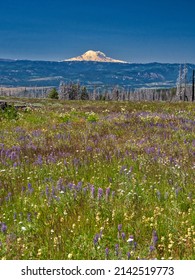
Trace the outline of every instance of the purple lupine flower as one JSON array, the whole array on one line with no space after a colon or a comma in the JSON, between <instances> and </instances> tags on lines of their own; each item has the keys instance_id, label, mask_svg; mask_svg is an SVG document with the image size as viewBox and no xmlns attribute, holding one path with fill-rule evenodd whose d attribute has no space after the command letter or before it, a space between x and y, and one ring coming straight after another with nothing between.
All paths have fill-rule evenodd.
<instances>
[{"instance_id":1,"label":"purple lupine flower","mask_svg":"<svg viewBox=\"0 0 195 280\"><path fill-rule=\"evenodd\" d=\"M1 232L5 234L7 230L7 225L5 223L1 223Z\"/></svg>"},{"instance_id":2,"label":"purple lupine flower","mask_svg":"<svg viewBox=\"0 0 195 280\"><path fill-rule=\"evenodd\" d=\"M42 133L41 130L36 130L32 131L32 136L37 137L39 137L41 134Z\"/></svg>"},{"instance_id":3,"label":"purple lupine flower","mask_svg":"<svg viewBox=\"0 0 195 280\"><path fill-rule=\"evenodd\" d=\"M77 191L80 191L82 188L82 181L78 182L78 183L75 187Z\"/></svg>"},{"instance_id":4,"label":"purple lupine flower","mask_svg":"<svg viewBox=\"0 0 195 280\"><path fill-rule=\"evenodd\" d=\"M93 240L95 247L98 243L99 237L99 234L96 234Z\"/></svg>"},{"instance_id":5,"label":"purple lupine flower","mask_svg":"<svg viewBox=\"0 0 195 280\"><path fill-rule=\"evenodd\" d=\"M68 183L67 187L68 187L69 190L72 190L73 189L75 185L72 183Z\"/></svg>"},{"instance_id":6,"label":"purple lupine flower","mask_svg":"<svg viewBox=\"0 0 195 280\"><path fill-rule=\"evenodd\" d=\"M108 201L108 198L110 194L110 187L109 187L107 188L106 189L106 201Z\"/></svg>"},{"instance_id":7,"label":"purple lupine flower","mask_svg":"<svg viewBox=\"0 0 195 280\"><path fill-rule=\"evenodd\" d=\"M121 231L122 227L122 224L119 224L118 227L118 231Z\"/></svg>"},{"instance_id":8,"label":"purple lupine flower","mask_svg":"<svg viewBox=\"0 0 195 280\"><path fill-rule=\"evenodd\" d=\"M87 146L86 148L86 152L90 152L94 149L90 146Z\"/></svg>"},{"instance_id":9,"label":"purple lupine flower","mask_svg":"<svg viewBox=\"0 0 195 280\"><path fill-rule=\"evenodd\" d=\"M125 240L125 233L123 231L121 234L122 240Z\"/></svg>"},{"instance_id":10,"label":"purple lupine flower","mask_svg":"<svg viewBox=\"0 0 195 280\"><path fill-rule=\"evenodd\" d=\"M119 244L116 244L115 247L115 251L117 257L119 254Z\"/></svg>"},{"instance_id":11,"label":"purple lupine flower","mask_svg":"<svg viewBox=\"0 0 195 280\"><path fill-rule=\"evenodd\" d=\"M78 166L80 162L81 161L77 158L74 158L73 160L73 164L75 167L79 167Z\"/></svg>"},{"instance_id":12,"label":"purple lupine flower","mask_svg":"<svg viewBox=\"0 0 195 280\"><path fill-rule=\"evenodd\" d=\"M103 195L103 189L102 188L98 188L98 200L100 200Z\"/></svg>"},{"instance_id":13,"label":"purple lupine flower","mask_svg":"<svg viewBox=\"0 0 195 280\"><path fill-rule=\"evenodd\" d=\"M173 157L171 156L169 159L170 163L173 163L174 161Z\"/></svg>"},{"instance_id":14,"label":"purple lupine flower","mask_svg":"<svg viewBox=\"0 0 195 280\"><path fill-rule=\"evenodd\" d=\"M134 250L136 250L137 246L137 242L134 242Z\"/></svg>"},{"instance_id":15,"label":"purple lupine flower","mask_svg":"<svg viewBox=\"0 0 195 280\"><path fill-rule=\"evenodd\" d=\"M8 197L5 197L6 202L7 201L10 201L11 199L11 193L9 192L7 196Z\"/></svg>"},{"instance_id":16,"label":"purple lupine flower","mask_svg":"<svg viewBox=\"0 0 195 280\"><path fill-rule=\"evenodd\" d=\"M9 155L10 160L12 160L12 161L16 159L17 157L17 155L15 151L12 151Z\"/></svg>"},{"instance_id":17,"label":"purple lupine flower","mask_svg":"<svg viewBox=\"0 0 195 280\"><path fill-rule=\"evenodd\" d=\"M29 213L28 212L27 217L28 222L31 222L31 213Z\"/></svg>"},{"instance_id":18,"label":"purple lupine flower","mask_svg":"<svg viewBox=\"0 0 195 280\"><path fill-rule=\"evenodd\" d=\"M107 247L105 250L106 259L108 259L109 251L109 249Z\"/></svg>"},{"instance_id":19,"label":"purple lupine flower","mask_svg":"<svg viewBox=\"0 0 195 280\"><path fill-rule=\"evenodd\" d=\"M93 185L91 187L91 195L94 200L95 194L95 189Z\"/></svg>"},{"instance_id":20,"label":"purple lupine flower","mask_svg":"<svg viewBox=\"0 0 195 280\"><path fill-rule=\"evenodd\" d=\"M121 174L126 170L127 166L125 165L123 166L122 166L119 172Z\"/></svg>"},{"instance_id":21,"label":"purple lupine flower","mask_svg":"<svg viewBox=\"0 0 195 280\"><path fill-rule=\"evenodd\" d=\"M30 183L28 183L28 191L31 195L34 189L32 188L32 184Z\"/></svg>"},{"instance_id":22,"label":"purple lupine flower","mask_svg":"<svg viewBox=\"0 0 195 280\"><path fill-rule=\"evenodd\" d=\"M126 241L130 244L132 244L134 240L134 239L133 235L130 235L128 240Z\"/></svg>"},{"instance_id":23,"label":"purple lupine flower","mask_svg":"<svg viewBox=\"0 0 195 280\"><path fill-rule=\"evenodd\" d=\"M156 230L153 230L152 234L152 238L153 246L156 247L158 240L158 236Z\"/></svg>"},{"instance_id":24,"label":"purple lupine flower","mask_svg":"<svg viewBox=\"0 0 195 280\"><path fill-rule=\"evenodd\" d=\"M60 199L58 196L54 195L53 198L57 201L61 200Z\"/></svg>"},{"instance_id":25,"label":"purple lupine flower","mask_svg":"<svg viewBox=\"0 0 195 280\"><path fill-rule=\"evenodd\" d=\"M17 162L14 162L13 166L14 168L17 167L18 163L17 165Z\"/></svg>"},{"instance_id":26,"label":"purple lupine flower","mask_svg":"<svg viewBox=\"0 0 195 280\"><path fill-rule=\"evenodd\" d=\"M49 197L49 187L47 185L45 191L47 197Z\"/></svg>"},{"instance_id":27,"label":"purple lupine flower","mask_svg":"<svg viewBox=\"0 0 195 280\"><path fill-rule=\"evenodd\" d=\"M56 185L58 190L61 191L63 186L63 181L61 177L57 182L57 184Z\"/></svg>"},{"instance_id":28,"label":"purple lupine flower","mask_svg":"<svg viewBox=\"0 0 195 280\"><path fill-rule=\"evenodd\" d=\"M41 155L38 155L38 157L36 161L35 160L35 164L40 165L42 165L43 162L42 157Z\"/></svg>"},{"instance_id":29,"label":"purple lupine flower","mask_svg":"<svg viewBox=\"0 0 195 280\"><path fill-rule=\"evenodd\" d=\"M52 196L54 197L56 195L56 191L54 186L52 186Z\"/></svg>"},{"instance_id":30,"label":"purple lupine flower","mask_svg":"<svg viewBox=\"0 0 195 280\"><path fill-rule=\"evenodd\" d=\"M128 260L129 260L131 256L130 252L127 252L127 256Z\"/></svg>"},{"instance_id":31,"label":"purple lupine flower","mask_svg":"<svg viewBox=\"0 0 195 280\"><path fill-rule=\"evenodd\" d=\"M26 190L26 187L22 186L22 192L23 194Z\"/></svg>"},{"instance_id":32,"label":"purple lupine flower","mask_svg":"<svg viewBox=\"0 0 195 280\"><path fill-rule=\"evenodd\" d=\"M152 245L150 245L149 250L151 252L155 250L155 247Z\"/></svg>"}]
</instances>

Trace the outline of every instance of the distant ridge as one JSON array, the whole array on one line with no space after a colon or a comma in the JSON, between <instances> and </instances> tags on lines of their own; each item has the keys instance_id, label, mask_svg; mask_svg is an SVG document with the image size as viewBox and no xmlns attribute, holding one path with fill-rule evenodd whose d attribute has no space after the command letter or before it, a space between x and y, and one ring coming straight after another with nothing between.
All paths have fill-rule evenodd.
<instances>
[{"instance_id":1,"label":"distant ridge","mask_svg":"<svg viewBox=\"0 0 195 280\"><path fill-rule=\"evenodd\" d=\"M64 60L65 61L88 61L105 62L122 63L127 63L126 61L118 60L108 57L102 52L100 51L96 51L90 50L79 56Z\"/></svg>"},{"instance_id":2,"label":"distant ridge","mask_svg":"<svg viewBox=\"0 0 195 280\"><path fill-rule=\"evenodd\" d=\"M73 82L88 86L100 85L105 86L120 86L128 88L168 88L176 86L181 64L177 63L137 63L106 63L90 61L60 61L62 62L48 61L15 60L14 61L4 60L0 60L0 92L2 87L18 87L22 86L26 87L39 86L43 87L48 86L57 87L61 83L68 83ZM191 82L192 72L195 68L195 64L187 64L187 81Z\"/></svg>"},{"instance_id":3,"label":"distant ridge","mask_svg":"<svg viewBox=\"0 0 195 280\"><path fill-rule=\"evenodd\" d=\"M16 59L10 59L0 58L0 61L5 62L3 61L7 62L8 61L9 62L16 61Z\"/></svg>"}]
</instances>

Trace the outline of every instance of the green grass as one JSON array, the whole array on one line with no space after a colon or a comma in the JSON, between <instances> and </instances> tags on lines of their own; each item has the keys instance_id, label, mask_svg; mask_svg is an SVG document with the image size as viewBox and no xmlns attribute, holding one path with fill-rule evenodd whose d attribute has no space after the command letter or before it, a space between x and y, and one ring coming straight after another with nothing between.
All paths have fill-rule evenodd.
<instances>
[{"instance_id":1,"label":"green grass","mask_svg":"<svg viewBox=\"0 0 195 280\"><path fill-rule=\"evenodd\" d=\"M25 111L19 111L16 118L8 118L1 112L0 141L0 259L128 259L195 259L195 192L194 188L195 150L195 105L191 103L137 102L62 101L17 99L17 101L30 103L35 106Z\"/></svg>"}]
</instances>

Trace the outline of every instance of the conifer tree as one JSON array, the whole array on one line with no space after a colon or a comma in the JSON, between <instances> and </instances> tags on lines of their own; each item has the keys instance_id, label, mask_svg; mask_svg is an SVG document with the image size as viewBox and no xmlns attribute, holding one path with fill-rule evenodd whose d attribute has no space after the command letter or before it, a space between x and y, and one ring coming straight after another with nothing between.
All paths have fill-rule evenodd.
<instances>
[{"instance_id":1,"label":"conifer tree","mask_svg":"<svg viewBox=\"0 0 195 280\"><path fill-rule=\"evenodd\" d=\"M52 88L54 89L51 89L48 95L48 98L55 99L59 99L59 95L56 89L57 88Z\"/></svg>"}]
</instances>

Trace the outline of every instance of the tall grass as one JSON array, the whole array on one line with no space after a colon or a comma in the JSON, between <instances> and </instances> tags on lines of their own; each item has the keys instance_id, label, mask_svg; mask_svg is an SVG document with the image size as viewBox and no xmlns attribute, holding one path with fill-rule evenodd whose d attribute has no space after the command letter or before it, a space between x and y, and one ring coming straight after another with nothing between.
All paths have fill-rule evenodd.
<instances>
[{"instance_id":1,"label":"tall grass","mask_svg":"<svg viewBox=\"0 0 195 280\"><path fill-rule=\"evenodd\" d=\"M0 259L7 259L156 259L195 259L195 191L194 187L195 161L195 105L189 103L121 102L73 101L63 102L58 101L52 102L42 100L41 106L18 112L16 118L1 117L0 136Z\"/></svg>"}]
</instances>

